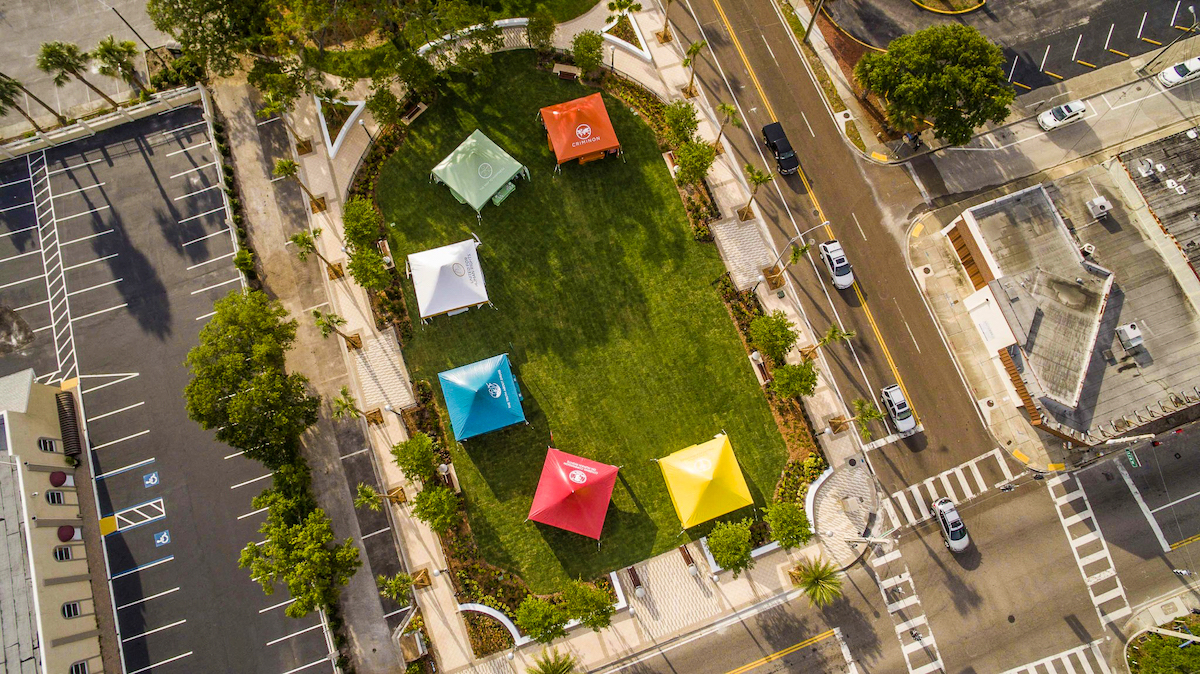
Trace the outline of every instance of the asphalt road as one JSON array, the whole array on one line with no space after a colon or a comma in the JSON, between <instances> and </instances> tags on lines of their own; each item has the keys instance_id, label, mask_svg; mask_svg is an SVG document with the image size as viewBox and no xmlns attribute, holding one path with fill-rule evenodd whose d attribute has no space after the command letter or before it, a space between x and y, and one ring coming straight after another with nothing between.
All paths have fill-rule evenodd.
<instances>
[{"instance_id":1,"label":"asphalt road","mask_svg":"<svg viewBox=\"0 0 1200 674\"><path fill-rule=\"evenodd\" d=\"M858 334L849 347L835 344L824 349L837 386L847 404L859 397L877 401L880 387L900 381L924 427L924 432L869 453L871 462L889 493L951 468L994 448L907 269L901 244L911 216L923 203L918 191L901 169L877 167L861 161L842 139L804 65L789 30L769 0L707 0L673 3L671 16L681 44L705 38L711 50L703 53L696 73L712 103L735 100L745 117L745 130L726 133L739 164L765 165L757 147L760 127L776 118L783 124L801 160L803 176L778 177L769 188L760 191L758 202L779 250L792 237L827 220L834 235L842 241L855 272L856 289L836 292L818 265L814 246L807 260L789 268L790 284L815 330L820 333L835 321ZM819 242L831 238L822 227L804 237ZM882 424L874 425L876 438L887 434Z\"/></svg>"}]
</instances>

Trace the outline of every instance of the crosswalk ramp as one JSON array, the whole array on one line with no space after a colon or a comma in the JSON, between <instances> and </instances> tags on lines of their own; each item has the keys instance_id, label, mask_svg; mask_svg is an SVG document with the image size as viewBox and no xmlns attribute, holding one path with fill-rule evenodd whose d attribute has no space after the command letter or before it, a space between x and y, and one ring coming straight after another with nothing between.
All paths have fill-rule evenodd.
<instances>
[{"instance_id":1,"label":"crosswalk ramp","mask_svg":"<svg viewBox=\"0 0 1200 674\"><path fill-rule=\"evenodd\" d=\"M1063 652L1007 671L1001 674L1112 674L1099 648L1103 640L1097 640Z\"/></svg>"},{"instance_id":2,"label":"crosswalk ramp","mask_svg":"<svg viewBox=\"0 0 1200 674\"><path fill-rule=\"evenodd\" d=\"M909 674L930 674L944 671L943 665L937 645L924 612L909 570L897 548L887 552L877 549L870 558L872 570L892 621L899 641Z\"/></svg>"},{"instance_id":3,"label":"crosswalk ramp","mask_svg":"<svg viewBox=\"0 0 1200 674\"><path fill-rule=\"evenodd\" d=\"M1078 566L1102 625L1118 621L1132 613L1121 581L1117 574L1109 549L1093 513L1088 499L1080 482L1072 475L1059 475L1047 480L1047 486L1054 501L1055 508Z\"/></svg>"},{"instance_id":4,"label":"crosswalk ramp","mask_svg":"<svg viewBox=\"0 0 1200 674\"><path fill-rule=\"evenodd\" d=\"M929 504L942 497L948 497L957 504L965 502L1014 479L1015 475L1001 449L997 448L920 483L895 492L883 501L885 509L894 521L902 526L916 524L929 519L931 515Z\"/></svg>"}]
</instances>

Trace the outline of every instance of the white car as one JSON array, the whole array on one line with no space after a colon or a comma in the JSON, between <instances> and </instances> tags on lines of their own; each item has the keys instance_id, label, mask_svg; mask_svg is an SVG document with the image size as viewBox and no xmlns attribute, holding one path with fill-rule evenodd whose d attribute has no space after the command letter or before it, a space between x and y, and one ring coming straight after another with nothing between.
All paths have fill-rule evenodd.
<instances>
[{"instance_id":1,"label":"white car","mask_svg":"<svg viewBox=\"0 0 1200 674\"><path fill-rule=\"evenodd\" d=\"M1171 87L1194 79L1200 75L1200 56L1174 65L1159 73L1158 78L1161 84L1165 87Z\"/></svg>"},{"instance_id":2,"label":"white car","mask_svg":"<svg viewBox=\"0 0 1200 674\"><path fill-rule=\"evenodd\" d=\"M916 420L911 408L899 386L895 384L882 388L880 398L884 409L899 433L903 434L914 430L916 426Z\"/></svg>"},{"instance_id":3,"label":"white car","mask_svg":"<svg viewBox=\"0 0 1200 674\"><path fill-rule=\"evenodd\" d=\"M852 269L839 242L835 239L818 245L819 255L830 275L833 285L840 290L849 289L854 283Z\"/></svg>"},{"instance_id":4,"label":"white car","mask_svg":"<svg viewBox=\"0 0 1200 674\"><path fill-rule=\"evenodd\" d=\"M1037 119L1039 125L1042 129L1047 131L1067 125L1082 119L1086 111L1086 105L1081 101L1076 100L1055 107L1040 114Z\"/></svg>"},{"instance_id":5,"label":"white car","mask_svg":"<svg viewBox=\"0 0 1200 674\"><path fill-rule=\"evenodd\" d=\"M932 507L941 529L946 547L953 553L960 553L966 551L970 544L970 540L967 530L952 501L945 496L933 502Z\"/></svg>"}]
</instances>

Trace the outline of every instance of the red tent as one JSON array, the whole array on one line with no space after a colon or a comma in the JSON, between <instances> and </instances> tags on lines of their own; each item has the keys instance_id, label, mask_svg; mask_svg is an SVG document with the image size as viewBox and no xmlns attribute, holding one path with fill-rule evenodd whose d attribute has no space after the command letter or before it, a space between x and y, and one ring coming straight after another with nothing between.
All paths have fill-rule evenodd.
<instances>
[{"instance_id":1,"label":"red tent","mask_svg":"<svg viewBox=\"0 0 1200 674\"><path fill-rule=\"evenodd\" d=\"M558 165L577 158L583 163L603 157L605 153L619 151L620 145L599 92L588 96L541 109L540 114L547 130L550 147L554 150Z\"/></svg>"},{"instance_id":2,"label":"red tent","mask_svg":"<svg viewBox=\"0 0 1200 674\"><path fill-rule=\"evenodd\" d=\"M616 466L600 463L549 448L544 466L528 519L590 537L599 540L618 471Z\"/></svg>"}]
</instances>

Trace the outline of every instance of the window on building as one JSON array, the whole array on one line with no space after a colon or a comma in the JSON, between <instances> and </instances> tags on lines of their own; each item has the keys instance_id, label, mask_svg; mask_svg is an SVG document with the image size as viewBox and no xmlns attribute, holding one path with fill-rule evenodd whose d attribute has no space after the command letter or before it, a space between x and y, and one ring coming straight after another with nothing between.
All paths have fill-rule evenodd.
<instances>
[{"instance_id":1,"label":"window on building","mask_svg":"<svg viewBox=\"0 0 1200 674\"><path fill-rule=\"evenodd\" d=\"M56 561L68 561L74 558L71 546L57 546L54 550L54 557Z\"/></svg>"},{"instance_id":2,"label":"window on building","mask_svg":"<svg viewBox=\"0 0 1200 674\"><path fill-rule=\"evenodd\" d=\"M58 443L56 440L48 438L39 438L38 443L39 449L44 452L49 452L53 453L58 451Z\"/></svg>"},{"instance_id":3,"label":"window on building","mask_svg":"<svg viewBox=\"0 0 1200 674\"><path fill-rule=\"evenodd\" d=\"M64 618L75 618L81 615L81 609L79 603L74 601L72 602L67 602L62 605L61 611Z\"/></svg>"},{"instance_id":4,"label":"window on building","mask_svg":"<svg viewBox=\"0 0 1200 674\"><path fill-rule=\"evenodd\" d=\"M46 500L53 505L61 505L65 504L64 492L57 490L47 490L45 493Z\"/></svg>"},{"instance_id":5,"label":"window on building","mask_svg":"<svg viewBox=\"0 0 1200 674\"><path fill-rule=\"evenodd\" d=\"M89 674L89 670L88 665L86 661L80 661L71 665L69 670L69 674Z\"/></svg>"}]
</instances>

